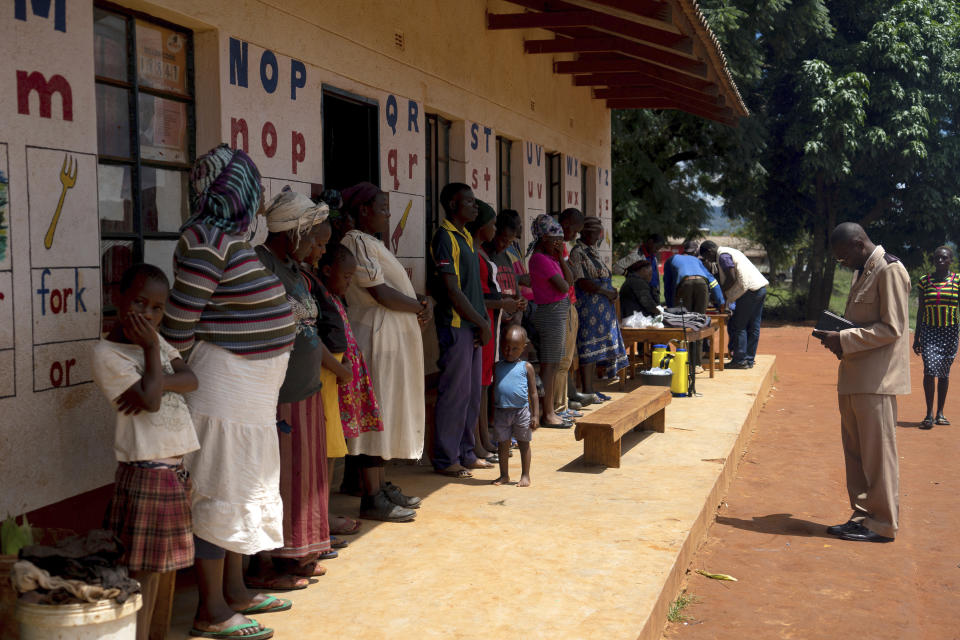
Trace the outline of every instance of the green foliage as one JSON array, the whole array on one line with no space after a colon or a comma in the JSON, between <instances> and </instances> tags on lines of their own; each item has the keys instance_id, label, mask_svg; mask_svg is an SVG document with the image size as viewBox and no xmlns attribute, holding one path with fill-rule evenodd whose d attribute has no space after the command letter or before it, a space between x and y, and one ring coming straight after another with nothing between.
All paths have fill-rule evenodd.
<instances>
[{"instance_id":1,"label":"green foliage","mask_svg":"<svg viewBox=\"0 0 960 640\"><path fill-rule=\"evenodd\" d=\"M0 526L0 554L7 555L17 555L22 547L33 545L33 535L32 528L27 519L26 515L23 515L23 525L18 524L15 517L11 516L6 519Z\"/></svg>"},{"instance_id":2,"label":"green foliage","mask_svg":"<svg viewBox=\"0 0 960 640\"><path fill-rule=\"evenodd\" d=\"M698 598L692 594L688 594L684 589L670 605L668 612L667 618L669 622L678 623L692 619L684 613L684 609L691 604L699 602Z\"/></svg>"}]
</instances>

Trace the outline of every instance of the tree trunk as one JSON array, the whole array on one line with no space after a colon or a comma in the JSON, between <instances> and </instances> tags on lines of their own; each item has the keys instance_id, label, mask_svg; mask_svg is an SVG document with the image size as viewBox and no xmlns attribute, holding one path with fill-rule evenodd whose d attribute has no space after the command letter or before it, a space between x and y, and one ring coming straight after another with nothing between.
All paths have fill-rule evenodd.
<instances>
[{"instance_id":1,"label":"tree trunk","mask_svg":"<svg viewBox=\"0 0 960 640\"><path fill-rule=\"evenodd\" d=\"M828 216L827 195L822 172L818 172L816 179L815 214L811 236L810 278L809 283L805 316L807 320L816 320L823 308L822 304L824 297L824 276L829 247L829 234L832 228L828 228ZM828 291L826 300L830 300Z\"/></svg>"}]
</instances>

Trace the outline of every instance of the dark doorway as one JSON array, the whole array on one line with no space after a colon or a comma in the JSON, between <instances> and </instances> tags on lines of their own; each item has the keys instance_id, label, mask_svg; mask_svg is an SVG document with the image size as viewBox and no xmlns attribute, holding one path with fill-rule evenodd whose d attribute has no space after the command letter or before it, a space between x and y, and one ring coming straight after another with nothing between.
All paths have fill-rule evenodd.
<instances>
[{"instance_id":1,"label":"dark doorway","mask_svg":"<svg viewBox=\"0 0 960 640\"><path fill-rule=\"evenodd\" d=\"M359 182L368 181L376 185L380 185L378 125L378 104L374 101L335 89L324 87L322 107L324 150L324 187L342 190Z\"/></svg>"}]
</instances>

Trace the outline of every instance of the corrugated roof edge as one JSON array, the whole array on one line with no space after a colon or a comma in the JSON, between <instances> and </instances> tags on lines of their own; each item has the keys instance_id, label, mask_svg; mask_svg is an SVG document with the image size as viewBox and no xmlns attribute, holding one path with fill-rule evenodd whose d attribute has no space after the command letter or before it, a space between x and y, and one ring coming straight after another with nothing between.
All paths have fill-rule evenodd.
<instances>
[{"instance_id":1,"label":"corrugated roof edge","mask_svg":"<svg viewBox=\"0 0 960 640\"><path fill-rule=\"evenodd\" d=\"M716 36L712 31L696 0L677 0L688 20L697 32L701 40L713 44L705 48L719 72L719 76L735 99L742 116L749 116L750 112L744 103L741 95L730 73L725 55Z\"/></svg>"}]
</instances>

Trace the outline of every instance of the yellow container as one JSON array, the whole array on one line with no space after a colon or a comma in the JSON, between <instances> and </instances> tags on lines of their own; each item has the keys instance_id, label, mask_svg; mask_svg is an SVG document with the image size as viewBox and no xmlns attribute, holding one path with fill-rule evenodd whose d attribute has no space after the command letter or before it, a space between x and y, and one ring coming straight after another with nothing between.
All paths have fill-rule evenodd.
<instances>
[{"instance_id":1,"label":"yellow container","mask_svg":"<svg viewBox=\"0 0 960 640\"><path fill-rule=\"evenodd\" d=\"M669 367L673 370L671 389L673 396L689 396L689 369L688 354L686 349L677 349L671 362Z\"/></svg>"},{"instance_id":2,"label":"yellow container","mask_svg":"<svg viewBox=\"0 0 960 640\"><path fill-rule=\"evenodd\" d=\"M669 353L667 345L661 344L655 344L653 347L651 363L651 368L655 368L659 367L664 356Z\"/></svg>"}]
</instances>

